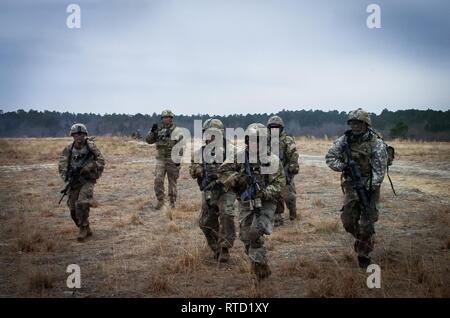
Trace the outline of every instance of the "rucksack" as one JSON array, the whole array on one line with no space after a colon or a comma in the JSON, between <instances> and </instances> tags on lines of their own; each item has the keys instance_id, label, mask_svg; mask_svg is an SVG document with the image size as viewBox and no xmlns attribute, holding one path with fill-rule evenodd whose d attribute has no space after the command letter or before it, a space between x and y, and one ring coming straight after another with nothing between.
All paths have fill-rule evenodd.
<instances>
[{"instance_id":1,"label":"rucksack","mask_svg":"<svg viewBox=\"0 0 450 318\"><path fill-rule=\"evenodd\" d=\"M387 175L392 189L395 196L396 195L397 197L397 194L395 190L391 179L389 173L389 167L392 165L395 158L395 149L394 147L387 144L384 140L379 133L372 129L370 129L372 133L380 139L384 144L386 148L387 154Z\"/></svg>"}]
</instances>

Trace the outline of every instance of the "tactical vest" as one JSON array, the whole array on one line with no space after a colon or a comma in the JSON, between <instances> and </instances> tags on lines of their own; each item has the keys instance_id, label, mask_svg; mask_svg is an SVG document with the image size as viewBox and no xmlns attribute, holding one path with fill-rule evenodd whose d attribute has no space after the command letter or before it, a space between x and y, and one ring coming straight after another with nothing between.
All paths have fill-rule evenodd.
<instances>
[{"instance_id":1,"label":"tactical vest","mask_svg":"<svg viewBox=\"0 0 450 318\"><path fill-rule=\"evenodd\" d=\"M227 149L226 145L226 141L224 138L223 143L223 147L221 147L218 149L223 151L222 160L224 161L220 162L216 162L206 163L206 167L210 175L217 175L218 171L219 168L226 159L226 149ZM215 154L215 148L214 150L211 154L213 157ZM204 147L201 147L202 151L204 151Z\"/></svg>"},{"instance_id":2,"label":"tactical vest","mask_svg":"<svg viewBox=\"0 0 450 318\"><path fill-rule=\"evenodd\" d=\"M363 177L371 177L372 169L371 160L375 143L376 138L370 131L366 134L357 138L347 131L346 134L347 141L350 147L353 160L359 165Z\"/></svg>"},{"instance_id":3,"label":"tactical vest","mask_svg":"<svg viewBox=\"0 0 450 318\"><path fill-rule=\"evenodd\" d=\"M89 147L87 141L84 146L82 148L78 149L72 145L71 150L69 156L69 168L72 169L76 169L80 167L84 159L91 151ZM92 158L91 158L88 162L92 160Z\"/></svg>"},{"instance_id":4,"label":"tactical vest","mask_svg":"<svg viewBox=\"0 0 450 318\"><path fill-rule=\"evenodd\" d=\"M169 158L171 157L172 147L178 142L175 140L171 140L171 135L174 129L175 129L175 125L172 125L168 127L161 126L157 131L157 139L156 143L155 143L158 154L160 157Z\"/></svg>"},{"instance_id":5,"label":"tactical vest","mask_svg":"<svg viewBox=\"0 0 450 318\"><path fill-rule=\"evenodd\" d=\"M279 147L278 152L279 150L278 156L284 168L288 163L286 153L287 155L287 150L286 137L287 137L286 133L282 132L281 132L279 136ZM271 152L271 138L269 134L268 143L268 151Z\"/></svg>"}]
</instances>

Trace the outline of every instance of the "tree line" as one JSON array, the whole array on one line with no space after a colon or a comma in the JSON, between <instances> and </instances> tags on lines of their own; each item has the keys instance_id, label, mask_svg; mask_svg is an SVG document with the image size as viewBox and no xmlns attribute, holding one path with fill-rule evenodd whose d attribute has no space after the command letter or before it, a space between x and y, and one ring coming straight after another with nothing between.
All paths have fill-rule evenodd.
<instances>
[{"instance_id":1,"label":"tree line","mask_svg":"<svg viewBox=\"0 0 450 318\"><path fill-rule=\"evenodd\" d=\"M0 111L0 137L58 137L67 136L70 126L77 121L86 124L91 135L128 136L139 129L142 135L146 134L152 125L160 121L159 113L150 114L112 114L76 113L49 111L21 110L6 112ZM222 120L226 127L245 127L254 122L266 123L269 117L276 114L283 118L286 132L295 136L334 137L342 134L348 128L346 124L347 112L312 110L282 110L277 113L237 114L222 116L213 116ZM384 109L379 115L371 114L372 126L386 138L408 138L424 140L433 140L450 141L450 111L420 110L407 110L391 111ZM186 115L175 114L174 122L179 126L184 127L193 132L194 119L203 120L212 117L206 114Z\"/></svg>"}]
</instances>

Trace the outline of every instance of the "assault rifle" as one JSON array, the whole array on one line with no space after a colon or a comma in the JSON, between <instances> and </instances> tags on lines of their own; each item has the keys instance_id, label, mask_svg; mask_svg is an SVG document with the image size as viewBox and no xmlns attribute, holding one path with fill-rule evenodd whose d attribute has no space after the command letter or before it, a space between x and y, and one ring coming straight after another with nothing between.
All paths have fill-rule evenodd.
<instances>
[{"instance_id":1,"label":"assault rifle","mask_svg":"<svg viewBox=\"0 0 450 318\"><path fill-rule=\"evenodd\" d=\"M246 201L250 201L250 210L258 209L261 208L261 201L257 196L257 195L260 190L260 186L256 178L252 172L251 169L249 161L249 156L248 151L245 151L245 173L248 178L249 181L250 179L250 183L246 189L241 195L241 200L245 202Z\"/></svg>"},{"instance_id":2,"label":"assault rifle","mask_svg":"<svg viewBox=\"0 0 450 318\"><path fill-rule=\"evenodd\" d=\"M80 166L74 169L70 169L68 175L68 182L64 189L60 191L62 195L58 203L59 205L63 199L74 185L76 184L80 177L81 171L87 163L93 153L90 151L83 160L80 165Z\"/></svg>"},{"instance_id":3,"label":"assault rifle","mask_svg":"<svg viewBox=\"0 0 450 318\"><path fill-rule=\"evenodd\" d=\"M357 163L353 160L350 147L347 141L344 141L343 145L343 149L347 157L347 164L346 171L350 177L353 189L356 191L357 195L363 211L363 213L366 213L370 206L370 199L368 194L364 186L361 170Z\"/></svg>"}]
</instances>

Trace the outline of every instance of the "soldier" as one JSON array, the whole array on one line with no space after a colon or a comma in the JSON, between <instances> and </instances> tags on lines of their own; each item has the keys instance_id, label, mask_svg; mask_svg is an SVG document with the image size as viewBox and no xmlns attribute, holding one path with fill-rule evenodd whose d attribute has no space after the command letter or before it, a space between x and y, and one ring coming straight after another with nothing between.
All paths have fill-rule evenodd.
<instances>
[{"instance_id":1,"label":"soldier","mask_svg":"<svg viewBox=\"0 0 450 318\"><path fill-rule=\"evenodd\" d=\"M166 173L168 178L170 206L174 209L177 196L177 180L179 176L180 163L175 163L172 159L171 154L173 146L179 142L181 138L172 140L172 136L175 132L176 126L172 123L174 115L171 110L164 110L161 115L161 125L153 124L151 130L147 135L146 142L150 144L156 143L156 150L157 150L154 187L158 202L155 209L160 210L164 204L164 180Z\"/></svg>"},{"instance_id":2,"label":"soldier","mask_svg":"<svg viewBox=\"0 0 450 318\"><path fill-rule=\"evenodd\" d=\"M218 168L225 159L227 147L224 135L224 125L219 119L208 119L203 126L203 131L207 130L213 134L210 139L205 140L207 145L214 141L216 136L222 136L223 143L218 147L215 147L211 155L214 156L220 152L223 154L218 162L215 161L208 163L205 157L205 145L198 151L202 153L197 157L202 159L202 163L197 163L193 162L190 167L190 174L192 178L196 179L202 192L202 205L199 223L200 227L204 234L208 243L214 254L214 258L220 262L228 262L229 258L229 250L233 245L236 235L234 220L234 209L235 195L232 191L225 192L223 184L218 182Z\"/></svg>"},{"instance_id":3,"label":"soldier","mask_svg":"<svg viewBox=\"0 0 450 318\"><path fill-rule=\"evenodd\" d=\"M341 217L345 230L355 237L354 249L358 256L359 267L365 268L370 264L371 260L369 255L372 251L374 246L373 238L374 232L374 224L378 219L378 206L380 194L380 187L385 175L387 164L387 151L384 143L371 128L371 121L368 113L360 108L349 113L347 122L351 129L345 132L345 134L335 141L325 157L327 165L334 171L342 172L342 188L344 192L344 199ZM361 172L361 191L356 192L357 179L352 172L355 168Z\"/></svg>"},{"instance_id":4,"label":"soldier","mask_svg":"<svg viewBox=\"0 0 450 318\"><path fill-rule=\"evenodd\" d=\"M83 242L87 237L93 235L89 225L89 215L90 207L92 203L94 186L97 180L101 175L104 169L105 161L103 156L95 144L93 138L88 138L88 132L85 125L78 123L72 126L70 130L70 134L73 138L73 142L64 148L59 160L59 173L62 179L66 182L72 182L69 191L69 195L67 203L69 207L72 219L79 228L78 241ZM74 175L73 171L79 171L79 177L75 180L69 180Z\"/></svg>"},{"instance_id":5,"label":"soldier","mask_svg":"<svg viewBox=\"0 0 450 318\"><path fill-rule=\"evenodd\" d=\"M285 202L289 210L289 216L290 220L294 220L297 218L296 197L296 192L294 180L294 176L299 173L298 154L296 148L295 141L293 137L287 135L284 129L283 119L278 116L271 116L267 123L269 137L271 132L270 128L279 128L279 157L282 163L286 179L286 183L281 192L282 196L281 200L277 203L277 208L275 214L275 226L283 225L284 222L282 213L284 212L284 206ZM270 146L270 139L269 144Z\"/></svg>"},{"instance_id":6,"label":"soldier","mask_svg":"<svg viewBox=\"0 0 450 318\"><path fill-rule=\"evenodd\" d=\"M263 124L255 123L248 126L245 139L246 147L243 153L238 154L237 158L241 158L241 154L245 156L245 163L240 163L236 160L229 162L225 162L219 169L219 180L224 186L224 191L234 191L237 195L240 213L239 217L240 231L240 238L245 246L245 250L251 261L252 265L252 270L259 280L269 277L271 272L266 255L266 249L264 246L264 235L271 235L273 228L273 219L276 208L276 203L280 198L280 194L281 190L285 184L285 179L282 166L279 162L278 158L267 163L262 163L258 152L256 163L250 163L249 159L251 146L249 140L249 135L258 136L257 147L259 148L259 139L261 135L261 130L267 131ZM271 167L276 164L275 173L269 174L263 174L262 166Z\"/></svg>"}]
</instances>

